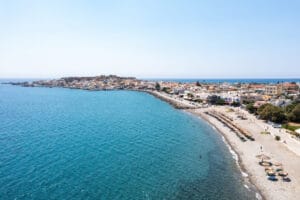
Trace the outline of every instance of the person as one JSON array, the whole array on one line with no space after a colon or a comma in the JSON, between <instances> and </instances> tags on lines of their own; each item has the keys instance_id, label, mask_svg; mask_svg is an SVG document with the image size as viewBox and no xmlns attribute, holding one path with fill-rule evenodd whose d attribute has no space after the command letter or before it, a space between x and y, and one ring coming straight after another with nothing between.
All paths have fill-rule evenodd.
<instances>
[{"instance_id":1,"label":"person","mask_svg":"<svg viewBox=\"0 0 300 200\"><path fill-rule=\"evenodd\" d=\"M261 145L260 147L261 153L263 150L262 146Z\"/></svg>"}]
</instances>

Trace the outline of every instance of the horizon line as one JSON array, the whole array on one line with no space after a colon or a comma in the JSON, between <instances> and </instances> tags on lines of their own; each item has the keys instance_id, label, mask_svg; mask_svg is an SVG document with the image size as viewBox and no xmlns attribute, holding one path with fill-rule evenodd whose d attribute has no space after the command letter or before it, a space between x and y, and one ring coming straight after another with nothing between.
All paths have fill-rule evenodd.
<instances>
[{"instance_id":1,"label":"horizon line","mask_svg":"<svg viewBox=\"0 0 300 200\"><path fill-rule=\"evenodd\" d=\"M212 80L221 80L219 79L227 80L231 80L238 79L242 80L253 79L265 80L278 79L300 79L300 77L248 77L250 78L242 77L144 77L126 76L121 76L117 75L115 76L124 77L133 77L139 79L150 79L157 80L159 79L164 80L162 79L169 80L181 80L179 79L201 80L205 79ZM0 77L0 79L56 79L70 77L91 77L102 76L100 75L89 76L81 75L74 75L76 76L71 75L70 76L52 77ZM115 75L116 74L111 74L111 75ZM109 75L105 75L105 76L109 76Z\"/></svg>"}]
</instances>

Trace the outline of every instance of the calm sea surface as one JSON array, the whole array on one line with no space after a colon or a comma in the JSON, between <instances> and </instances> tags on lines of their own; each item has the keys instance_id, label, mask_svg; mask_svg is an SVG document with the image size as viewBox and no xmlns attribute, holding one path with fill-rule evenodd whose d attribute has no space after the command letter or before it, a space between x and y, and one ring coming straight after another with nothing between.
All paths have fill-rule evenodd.
<instances>
[{"instance_id":1,"label":"calm sea surface","mask_svg":"<svg viewBox=\"0 0 300 200\"><path fill-rule=\"evenodd\" d=\"M126 199L130 200L139 199L217 199L255 199L255 193L245 188L243 179L235 162L219 135L206 123L191 115L173 108L166 103L144 93L124 91L113 91L93 92L78 90L51 88L27 88L0 84L0 199L73 199Z\"/></svg>"}]
</instances>

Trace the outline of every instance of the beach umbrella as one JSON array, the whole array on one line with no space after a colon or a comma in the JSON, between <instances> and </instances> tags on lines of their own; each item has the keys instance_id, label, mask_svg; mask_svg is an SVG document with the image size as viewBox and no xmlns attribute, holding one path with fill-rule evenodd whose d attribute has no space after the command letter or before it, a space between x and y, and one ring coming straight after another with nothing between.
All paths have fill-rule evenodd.
<instances>
[{"instance_id":1,"label":"beach umbrella","mask_svg":"<svg viewBox=\"0 0 300 200\"><path fill-rule=\"evenodd\" d=\"M288 177L284 177L281 179L285 182L291 182L291 179Z\"/></svg>"},{"instance_id":2,"label":"beach umbrella","mask_svg":"<svg viewBox=\"0 0 300 200\"><path fill-rule=\"evenodd\" d=\"M275 166L282 166L282 163L276 162L272 164Z\"/></svg>"},{"instance_id":3,"label":"beach umbrella","mask_svg":"<svg viewBox=\"0 0 300 200\"><path fill-rule=\"evenodd\" d=\"M276 175L274 171L272 170L267 170L266 172L268 176L275 176Z\"/></svg>"},{"instance_id":4,"label":"beach umbrella","mask_svg":"<svg viewBox=\"0 0 300 200\"><path fill-rule=\"evenodd\" d=\"M257 155L256 157L263 160L269 160L270 158L270 157L264 154L259 154L261 155Z\"/></svg>"},{"instance_id":5,"label":"beach umbrella","mask_svg":"<svg viewBox=\"0 0 300 200\"><path fill-rule=\"evenodd\" d=\"M273 168L269 166L265 166L265 171L272 170L273 170Z\"/></svg>"},{"instance_id":6,"label":"beach umbrella","mask_svg":"<svg viewBox=\"0 0 300 200\"><path fill-rule=\"evenodd\" d=\"M265 161L261 161L259 164L262 166L267 167L271 166L272 164L269 162Z\"/></svg>"},{"instance_id":7,"label":"beach umbrella","mask_svg":"<svg viewBox=\"0 0 300 200\"><path fill-rule=\"evenodd\" d=\"M285 177L289 174L286 172L282 171L277 173L279 174L277 175L284 177Z\"/></svg>"},{"instance_id":8,"label":"beach umbrella","mask_svg":"<svg viewBox=\"0 0 300 200\"><path fill-rule=\"evenodd\" d=\"M277 167L276 170L278 172L283 171L283 168L281 167Z\"/></svg>"},{"instance_id":9,"label":"beach umbrella","mask_svg":"<svg viewBox=\"0 0 300 200\"><path fill-rule=\"evenodd\" d=\"M277 181L279 180L275 177L277 176L268 176L268 180L273 181Z\"/></svg>"}]
</instances>

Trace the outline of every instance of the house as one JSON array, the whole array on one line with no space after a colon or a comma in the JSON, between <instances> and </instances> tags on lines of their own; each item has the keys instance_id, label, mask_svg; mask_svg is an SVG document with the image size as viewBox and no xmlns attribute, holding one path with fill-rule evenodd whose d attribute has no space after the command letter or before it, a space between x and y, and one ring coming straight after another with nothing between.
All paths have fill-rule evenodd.
<instances>
[{"instance_id":1,"label":"house","mask_svg":"<svg viewBox=\"0 0 300 200\"><path fill-rule=\"evenodd\" d=\"M266 85L265 88L265 94L268 95L272 96L281 95L282 93L282 85L280 84L276 84L278 85Z\"/></svg>"}]
</instances>

